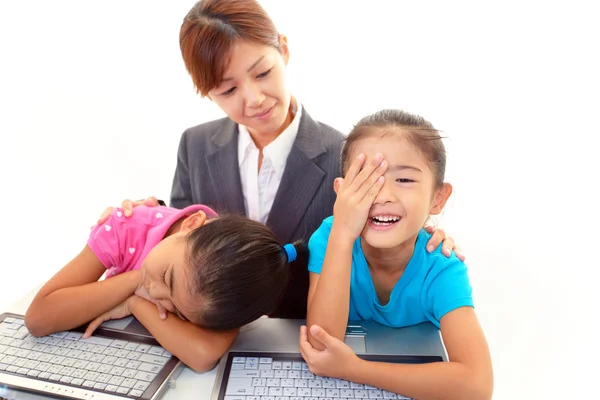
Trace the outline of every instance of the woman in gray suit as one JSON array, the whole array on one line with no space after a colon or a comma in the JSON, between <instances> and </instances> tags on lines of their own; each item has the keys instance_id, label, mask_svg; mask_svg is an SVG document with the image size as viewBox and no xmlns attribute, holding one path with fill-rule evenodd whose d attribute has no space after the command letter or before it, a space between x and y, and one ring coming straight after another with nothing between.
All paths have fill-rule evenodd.
<instances>
[{"instance_id":1,"label":"woman in gray suit","mask_svg":"<svg viewBox=\"0 0 600 400\"><path fill-rule=\"evenodd\" d=\"M268 225L283 243L303 238L307 240L326 217L332 215L335 198L332 181L340 175L340 155L344 136L332 127L312 119L307 110L291 94L285 74L289 56L287 38L276 30L274 23L256 0L201 0L187 14L180 29L180 46L184 62L198 92L204 97L210 97L228 116L187 129L181 137L170 202L172 207L183 208L193 204L204 204L219 212L242 214ZM305 270L293 271L286 298L274 317L305 318L309 273ZM453 240L437 229L429 242L435 249L443 241L447 256L454 245ZM153 197L139 202L123 201L124 215L130 215L135 204L157 205L158 201Z\"/></svg>"}]
</instances>

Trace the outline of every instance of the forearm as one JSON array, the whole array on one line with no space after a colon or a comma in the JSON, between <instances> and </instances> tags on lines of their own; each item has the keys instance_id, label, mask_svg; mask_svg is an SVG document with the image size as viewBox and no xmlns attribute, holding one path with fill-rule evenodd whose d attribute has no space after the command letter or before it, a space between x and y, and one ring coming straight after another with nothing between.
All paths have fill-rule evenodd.
<instances>
[{"instance_id":1,"label":"forearm","mask_svg":"<svg viewBox=\"0 0 600 400\"><path fill-rule=\"evenodd\" d=\"M352 251L353 243L348 240L338 238L334 232L335 226L331 234L322 270L313 297L310 302L307 314L307 323L309 327L315 324L319 325L336 338L343 340L348 319L350 298L350 283L352 259ZM317 343L313 343L309 334L310 344L321 346Z\"/></svg>"},{"instance_id":2,"label":"forearm","mask_svg":"<svg viewBox=\"0 0 600 400\"><path fill-rule=\"evenodd\" d=\"M359 359L344 379L376 387L412 398L438 400L452 400L456 399L483 400L492 399L492 381L488 382L483 375L463 364L455 362L439 362L423 364L398 364L375 362L371 362Z\"/></svg>"},{"instance_id":3,"label":"forearm","mask_svg":"<svg viewBox=\"0 0 600 400\"><path fill-rule=\"evenodd\" d=\"M26 324L30 332L37 337L60 331L71 329L82 325L88 322L121 303L134 293L140 280L140 271L136 270L117 275L108 279L78 286L62 288L41 297L36 297L27 311Z\"/></svg>"},{"instance_id":4,"label":"forearm","mask_svg":"<svg viewBox=\"0 0 600 400\"><path fill-rule=\"evenodd\" d=\"M189 367L197 372L203 372L212 369L227 350L237 335L237 331L220 332L203 329L188 321L184 321L173 314L169 314L165 320L160 319L155 305L137 296L132 296L128 299L129 309L138 320L156 339L165 349L178 358Z\"/></svg>"}]
</instances>

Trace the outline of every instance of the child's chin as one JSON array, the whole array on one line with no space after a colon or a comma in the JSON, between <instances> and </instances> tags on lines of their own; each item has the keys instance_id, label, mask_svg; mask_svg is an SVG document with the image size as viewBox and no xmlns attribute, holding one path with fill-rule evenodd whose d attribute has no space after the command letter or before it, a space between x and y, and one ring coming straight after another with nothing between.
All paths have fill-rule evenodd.
<instances>
[{"instance_id":1,"label":"child's chin","mask_svg":"<svg viewBox=\"0 0 600 400\"><path fill-rule=\"evenodd\" d=\"M370 246L374 248L383 249L387 249L397 247L401 242L396 235L390 234L388 233L382 234L382 232L366 232L363 236L363 240Z\"/></svg>"}]
</instances>

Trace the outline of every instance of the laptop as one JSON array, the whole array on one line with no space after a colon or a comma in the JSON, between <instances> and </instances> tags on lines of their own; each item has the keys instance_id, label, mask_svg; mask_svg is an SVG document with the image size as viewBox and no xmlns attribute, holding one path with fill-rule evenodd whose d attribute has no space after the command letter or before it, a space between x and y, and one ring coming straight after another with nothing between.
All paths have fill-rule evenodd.
<instances>
[{"instance_id":1,"label":"laptop","mask_svg":"<svg viewBox=\"0 0 600 400\"><path fill-rule=\"evenodd\" d=\"M127 399L158 400L179 375L185 365L164 349L134 317L103 323L89 339L82 339L83 327L38 338L30 335L24 324L24 316L10 313L0 314L0 399L43 399L52 398L67 399L120 400Z\"/></svg>"},{"instance_id":2,"label":"laptop","mask_svg":"<svg viewBox=\"0 0 600 400\"><path fill-rule=\"evenodd\" d=\"M255 400L284 398L289 399L355 398L378 399L409 399L401 395L384 391L370 386L342 380L316 376L310 372L298 351L299 329L305 320L292 320L261 318L243 329L229 350L220 360L212 393L211 400ZM421 363L449 361L439 331L433 324L425 323L405 328L390 328L371 321L350 321L347 328L345 341L359 357L369 360L396 363Z\"/></svg>"}]
</instances>

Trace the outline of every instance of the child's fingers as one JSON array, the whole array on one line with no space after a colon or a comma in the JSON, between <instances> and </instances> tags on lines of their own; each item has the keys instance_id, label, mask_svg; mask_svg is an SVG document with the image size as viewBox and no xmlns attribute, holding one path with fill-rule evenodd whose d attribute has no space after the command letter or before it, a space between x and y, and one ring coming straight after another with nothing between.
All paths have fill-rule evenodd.
<instances>
[{"instance_id":1,"label":"child's fingers","mask_svg":"<svg viewBox=\"0 0 600 400\"><path fill-rule=\"evenodd\" d=\"M385 180L384 176L379 176L376 180L374 184L369 188L364 196L360 201L362 206L369 207L372 205L380 191L383 186Z\"/></svg>"},{"instance_id":2,"label":"child's fingers","mask_svg":"<svg viewBox=\"0 0 600 400\"><path fill-rule=\"evenodd\" d=\"M83 338L89 338L93 333L104 321L104 313L102 316L98 317L91 322L88 326L84 333Z\"/></svg>"},{"instance_id":3,"label":"child's fingers","mask_svg":"<svg viewBox=\"0 0 600 400\"><path fill-rule=\"evenodd\" d=\"M101 215L99 218L97 223L99 224L99 225L104 223L110 216L111 215L113 210L114 210L114 207L109 207L105 209L105 210Z\"/></svg>"},{"instance_id":4,"label":"child's fingers","mask_svg":"<svg viewBox=\"0 0 600 400\"><path fill-rule=\"evenodd\" d=\"M368 182L369 178L374 174L379 173L379 168L383 161L383 155L379 153L375 155L375 157L364 165L363 169L359 172L354 180L350 181L350 185L352 192L358 192L362 186L366 182Z\"/></svg>"},{"instance_id":5,"label":"child's fingers","mask_svg":"<svg viewBox=\"0 0 600 400\"><path fill-rule=\"evenodd\" d=\"M431 237L427 243L427 252L431 252L438 248L441 243L444 242L444 248L445 248L448 243L443 241L445 241L446 237L446 235L443 229L439 228L437 228L432 232L432 236ZM453 246L453 242L452 240L452 244Z\"/></svg>"},{"instance_id":6,"label":"child's fingers","mask_svg":"<svg viewBox=\"0 0 600 400\"><path fill-rule=\"evenodd\" d=\"M159 302L156 302L157 308L158 308L159 316L162 319L166 319L167 315L166 316L167 311L163 305Z\"/></svg>"},{"instance_id":7,"label":"child's fingers","mask_svg":"<svg viewBox=\"0 0 600 400\"><path fill-rule=\"evenodd\" d=\"M143 201L143 205L150 207L158 206L159 204L157 199L153 196L150 196L144 200Z\"/></svg>"},{"instance_id":8,"label":"child's fingers","mask_svg":"<svg viewBox=\"0 0 600 400\"><path fill-rule=\"evenodd\" d=\"M127 199L122 202L121 207L126 218L132 215L133 206L133 202L131 200Z\"/></svg>"},{"instance_id":9,"label":"child's fingers","mask_svg":"<svg viewBox=\"0 0 600 400\"><path fill-rule=\"evenodd\" d=\"M344 181L347 182L353 182L353 181L360 172L365 160L365 158L364 154L359 154L356 158L350 165L348 170L346 173Z\"/></svg>"},{"instance_id":10,"label":"child's fingers","mask_svg":"<svg viewBox=\"0 0 600 400\"><path fill-rule=\"evenodd\" d=\"M370 175L356 191L356 197L359 202L363 200L366 196L367 197L371 198L370 194L374 193L373 192L373 188L384 181L380 181L383 177L388 166L388 164L384 159L380 164ZM379 191L381 187L379 186L372 198L373 200Z\"/></svg>"}]
</instances>

